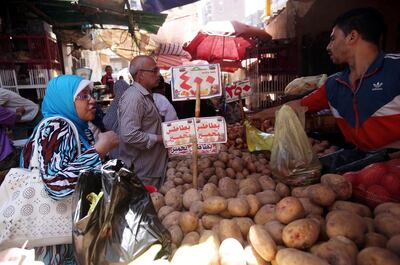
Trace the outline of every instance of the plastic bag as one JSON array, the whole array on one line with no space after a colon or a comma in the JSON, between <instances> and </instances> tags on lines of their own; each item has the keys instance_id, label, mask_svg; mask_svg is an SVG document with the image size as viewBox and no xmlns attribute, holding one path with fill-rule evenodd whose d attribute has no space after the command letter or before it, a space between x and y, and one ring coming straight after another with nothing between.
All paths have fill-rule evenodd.
<instances>
[{"instance_id":1,"label":"plastic bag","mask_svg":"<svg viewBox=\"0 0 400 265\"><path fill-rule=\"evenodd\" d=\"M313 76L309 76L297 78L292 81L286 86L284 91L285 95L301 95L305 93L309 92L323 85L327 79L327 75L326 74L322 74L322 75Z\"/></svg>"},{"instance_id":2,"label":"plastic bag","mask_svg":"<svg viewBox=\"0 0 400 265\"><path fill-rule=\"evenodd\" d=\"M303 127L302 124L296 114L290 106L285 105L277 112L275 124L275 134L271 152L270 164L273 175L282 182L288 185L295 186L307 185L318 181L320 176L321 165L316 155L313 151ZM299 114L302 115L301 119L304 120L304 111Z\"/></svg>"},{"instance_id":3,"label":"plastic bag","mask_svg":"<svg viewBox=\"0 0 400 265\"><path fill-rule=\"evenodd\" d=\"M76 259L79 265L126 264L138 257L155 244L161 244L162 247L155 258L170 256L171 251L171 241L169 232L163 227L156 213L149 194L135 173L123 167L123 163L118 160L111 160L102 167L101 171L97 170L82 173L77 184L73 200L73 242ZM103 191L103 196L99 197L92 213L88 213L92 203L86 197L91 193L98 194Z\"/></svg>"},{"instance_id":4,"label":"plastic bag","mask_svg":"<svg viewBox=\"0 0 400 265\"><path fill-rule=\"evenodd\" d=\"M259 130L250 124L250 122L246 120L244 123L246 130L246 140L249 152L250 151L251 152L265 150L271 151L274 135L272 134L266 133Z\"/></svg>"}]
</instances>

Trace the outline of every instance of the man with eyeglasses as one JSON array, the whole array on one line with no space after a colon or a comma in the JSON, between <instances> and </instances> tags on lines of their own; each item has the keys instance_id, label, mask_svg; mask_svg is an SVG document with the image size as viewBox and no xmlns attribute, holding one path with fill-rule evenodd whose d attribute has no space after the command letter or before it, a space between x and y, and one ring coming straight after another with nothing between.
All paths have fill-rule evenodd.
<instances>
[{"instance_id":1,"label":"man with eyeglasses","mask_svg":"<svg viewBox=\"0 0 400 265\"><path fill-rule=\"evenodd\" d=\"M158 86L160 75L159 69L156 64L153 58L149 56L139 55L133 59L130 63L129 71L135 82L122 94L118 106L118 130L120 138L120 158L125 162L127 166L134 170L143 183L147 185L154 185L158 187L163 183L164 179L168 156L167 151L164 147L161 132L161 123L162 121L152 96L152 90Z\"/></svg>"}]
</instances>

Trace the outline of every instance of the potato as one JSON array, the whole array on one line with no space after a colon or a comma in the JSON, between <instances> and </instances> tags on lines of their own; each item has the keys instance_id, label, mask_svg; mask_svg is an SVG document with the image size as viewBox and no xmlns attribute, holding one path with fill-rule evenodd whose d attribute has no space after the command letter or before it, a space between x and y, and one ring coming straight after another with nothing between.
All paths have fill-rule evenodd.
<instances>
[{"instance_id":1,"label":"potato","mask_svg":"<svg viewBox=\"0 0 400 265\"><path fill-rule=\"evenodd\" d=\"M220 196L212 196L205 200L203 204L203 210L205 213L212 214L217 214L223 211L227 208L228 204L226 199Z\"/></svg>"},{"instance_id":2,"label":"potato","mask_svg":"<svg viewBox=\"0 0 400 265\"><path fill-rule=\"evenodd\" d=\"M314 203L321 206L328 206L332 205L335 200L336 196L336 195L332 189L327 186L320 184L315 184L310 186L306 188L307 195L311 200Z\"/></svg>"},{"instance_id":3,"label":"potato","mask_svg":"<svg viewBox=\"0 0 400 265\"><path fill-rule=\"evenodd\" d=\"M316 215L322 215L323 213L323 208L315 204L308 198L298 198L302 205L303 206L305 215L311 215L309 214Z\"/></svg>"},{"instance_id":4,"label":"potato","mask_svg":"<svg viewBox=\"0 0 400 265\"><path fill-rule=\"evenodd\" d=\"M226 167L225 163L221 161L217 160L218 161L214 161L213 166L216 168L220 168L225 169Z\"/></svg>"},{"instance_id":5,"label":"potato","mask_svg":"<svg viewBox=\"0 0 400 265\"><path fill-rule=\"evenodd\" d=\"M190 209L191 206L193 202L197 201L201 201L201 194L197 189L191 188L192 189L188 189L183 195L183 205L186 209Z\"/></svg>"},{"instance_id":6,"label":"potato","mask_svg":"<svg viewBox=\"0 0 400 265\"><path fill-rule=\"evenodd\" d=\"M288 186L280 182L276 184L275 190L278 194L279 196L283 198L284 197L290 196L290 190Z\"/></svg>"},{"instance_id":7,"label":"potato","mask_svg":"<svg viewBox=\"0 0 400 265\"><path fill-rule=\"evenodd\" d=\"M223 162L226 163L230 160L229 159L228 153L224 152L220 152L218 156L218 160Z\"/></svg>"},{"instance_id":8,"label":"potato","mask_svg":"<svg viewBox=\"0 0 400 265\"><path fill-rule=\"evenodd\" d=\"M247 245L244 249L244 251L246 262L247 265L268 265L267 261L264 260L255 250L251 245Z\"/></svg>"},{"instance_id":9,"label":"potato","mask_svg":"<svg viewBox=\"0 0 400 265\"><path fill-rule=\"evenodd\" d=\"M303 206L299 199L295 197L285 197L277 203L275 210L275 215L277 220L284 224L287 224L293 221L301 218L304 217L305 213Z\"/></svg>"},{"instance_id":10,"label":"potato","mask_svg":"<svg viewBox=\"0 0 400 265\"><path fill-rule=\"evenodd\" d=\"M219 259L220 265L246 265L245 255L244 254L244 250L240 242L233 238L228 238L224 240L223 240L219 248Z\"/></svg>"},{"instance_id":11,"label":"potato","mask_svg":"<svg viewBox=\"0 0 400 265\"><path fill-rule=\"evenodd\" d=\"M271 204L266 204L260 208L254 218L254 222L257 224L261 224L262 225L271 220L275 220L276 219L275 214L275 205Z\"/></svg>"},{"instance_id":12,"label":"potato","mask_svg":"<svg viewBox=\"0 0 400 265\"><path fill-rule=\"evenodd\" d=\"M377 247L384 248L386 247L387 239L384 235L377 233L371 232L365 234L365 242L364 247Z\"/></svg>"},{"instance_id":13,"label":"potato","mask_svg":"<svg viewBox=\"0 0 400 265\"><path fill-rule=\"evenodd\" d=\"M286 248L278 251L275 259L276 265L330 265L328 262L312 254L295 249L291 248Z\"/></svg>"},{"instance_id":14,"label":"potato","mask_svg":"<svg viewBox=\"0 0 400 265\"><path fill-rule=\"evenodd\" d=\"M188 212L182 212L179 218L179 224L182 230L182 232L186 234L187 233L196 230L198 223L198 218L194 213Z\"/></svg>"},{"instance_id":15,"label":"potato","mask_svg":"<svg viewBox=\"0 0 400 265\"><path fill-rule=\"evenodd\" d=\"M183 202L181 193L179 191L177 188L171 188L166 194L164 198L165 200L165 204L172 207L177 210L181 210Z\"/></svg>"},{"instance_id":16,"label":"potato","mask_svg":"<svg viewBox=\"0 0 400 265\"><path fill-rule=\"evenodd\" d=\"M344 177L342 175L334 174L326 174L321 176L321 183L325 185L330 187L335 193L336 195L336 199L342 200L346 200L350 198L352 194L352 186L350 182Z\"/></svg>"},{"instance_id":17,"label":"potato","mask_svg":"<svg viewBox=\"0 0 400 265\"><path fill-rule=\"evenodd\" d=\"M213 167L209 167L211 168L207 168L203 170L201 171L203 172L201 172L206 179L208 179L213 175L216 173L216 169ZM193 182L189 182L187 183L191 183ZM191 177L191 174L190 175Z\"/></svg>"},{"instance_id":18,"label":"potato","mask_svg":"<svg viewBox=\"0 0 400 265\"><path fill-rule=\"evenodd\" d=\"M165 182L161 187L159 191L161 193L165 195L169 190L175 187L175 183L174 185L173 181L169 181L169 180Z\"/></svg>"},{"instance_id":19,"label":"potato","mask_svg":"<svg viewBox=\"0 0 400 265\"><path fill-rule=\"evenodd\" d=\"M206 183L202 189L201 194L204 202L207 198L214 196L220 196L218 189L216 185L217 184L207 183L207 185Z\"/></svg>"},{"instance_id":20,"label":"potato","mask_svg":"<svg viewBox=\"0 0 400 265\"><path fill-rule=\"evenodd\" d=\"M324 218L320 215L314 214L310 214L305 217L307 218L312 219L318 222L320 227L320 233L319 238L320 240L325 241L329 239L329 238L326 233L326 222Z\"/></svg>"},{"instance_id":21,"label":"potato","mask_svg":"<svg viewBox=\"0 0 400 265\"><path fill-rule=\"evenodd\" d=\"M237 157L233 159L228 162L228 166L232 168L235 172L240 172L242 171L244 167L242 159L241 159Z\"/></svg>"},{"instance_id":22,"label":"potato","mask_svg":"<svg viewBox=\"0 0 400 265\"><path fill-rule=\"evenodd\" d=\"M194 201L191 205L189 211L195 214L196 214L196 216L200 218L204 213L203 208L203 202L201 201Z\"/></svg>"},{"instance_id":23,"label":"potato","mask_svg":"<svg viewBox=\"0 0 400 265\"><path fill-rule=\"evenodd\" d=\"M348 201L337 201L331 206L330 210L346 210L357 214L363 217L371 217L372 215L371 210L366 206L362 204Z\"/></svg>"},{"instance_id":24,"label":"potato","mask_svg":"<svg viewBox=\"0 0 400 265\"><path fill-rule=\"evenodd\" d=\"M218 184L218 188L219 192L223 197L228 198L235 197L238 191L238 185L234 182L236 181L228 177L223 177L225 178L220 179Z\"/></svg>"},{"instance_id":25,"label":"potato","mask_svg":"<svg viewBox=\"0 0 400 265\"><path fill-rule=\"evenodd\" d=\"M339 240L330 240L321 244L313 246L311 249L311 253L327 261L331 265L351 265L355 264L356 260L357 252L357 247L351 241L347 239L349 241L353 244L354 249L350 251L348 249L347 243L343 243Z\"/></svg>"},{"instance_id":26,"label":"potato","mask_svg":"<svg viewBox=\"0 0 400 265\"><path fill-rule=\"evenodd\" d=\"M255 194L262 205L269 204L274 204L278 202L281 199L279 195L273 190L265 190L261 192Z\"/></svg>"},{"instance_id":27,"label":"potato","mask_svg":"<svg viewBox=\"0 0 400 265\"><path fill-rule=\"evenodd\" d=\"M203 225L205 229L211 229L223 219L219 216L215 215L203 215L201 219Z\"/></svg>"},{"instance_id":28,"label":"potato","mask_svg":"<svg viewBox=\"0 0 400 265\"><path fill-rule=\"evenodd\" d=\"M248 178L240 181L239 186L239 193L237 194L242 195L242 194L246 195L250 194L254 194L261 191L261 188L259 182L254 178Z\"/></svg>"},{"instance_id":29,"label":"potato","mask_svg":"<svg viewBox=\"0 0 400 265\"><path fill-rule=\"evenodd\" d=\"M282 234L283 228L284 230L285 225L276 220L271 220L264 224L264 227L273 239L276 244L279 245L283 245Z\"/></svg>"},{"instance_id":30,"label":"potato","mask_svg":"<svg viewBox=\"0 0 400 265\"><path fill-rule=\"evenodd\" d=\"M399 265L400 263L400 258L398 257L393 253L388 250L382 248L374 247L368 247L359 252L358 256L357 257L357 265Z\"/></svg>"},{"instance_id":31,"label":"potato","mask_svg":"<svg viewBox=\"0 0 400 265\"><path fill-rule=\"evenodd\" d=\"M171 239L172 243L177 244L175 245L180 245L181 242L183 238L183 233L181 229L178 225L174 225L170 227L169 226L168 231L169 231L171 235Z\"/></svg>"},{"instance_id":32,"label":"potato","mask_svg":"<svg viewBox=\"0 0 400 265\"><path fill-rule=\"evenodd\" d=\"M216 169L215 173L219 180L220 179L221 179L227 176L225 169L221 167L220 167L216 168Z\"/></svg>"},{"instance_id":33,"label":"potato","mask_svg":"<svg viewBox=\"0 0 400 265\"><path fill-rule=\"evenodd\" d=\"M330 212L329 212L326 218L326 229L327 235L331 238L335 236L344 236L354 241L358 245L362 245L364 241L364 234L366 230L366 226L363 218L356 214L348 211L340 210L335 210Z\"/></svg>"},{"instance_id":34,"label":"potato","mask_svg":"<svg viewBox=\"0 0 400 265\"><path fill-rule=\"evenodd\" d=\"M387 243L386 248L388 249L399 256L400 258L400 234L398 234L389 239Z\"/></svg>"},{"instance_id":35,"label":"potato","mask_svg":"<svg viewBox=\"0 0 400 265\"><path fill-rule=\"evenodd\" d=\"M290 223L283 229L282 234L282 239L286 246L290 248L306 249L310 247L317 241L320 231L320 227L318 222L314 219L310 219L304 218L306 219L301 219L294 221Z\"/></svg>"},{"instance_id":36,"label":"potato","mask_svg":"<svg viewBox=\"0 0 400 265\"><path fill-rule=\"evenodd\" d=\"M244 243L243 237L239 227L237 223L233 220L228 219L224 219L220 221L219 226L219 231L218 235L220 240L222 241L226 239L227 238L233 238L237 240L242 244Z\"/></svg>"},{"instance_id":37,"label":"potato","mask_svg":"<svg viewBox=\"0 0 400 265\"><path fill-rule=\"evenodd\" d=\"M299 198L302 197L307 197L307 187L297 187L293 188L291 192L291 196Z\"/></svg>"},{"instance_id":38,"label":"potato","mask_svg":"<svg viewBox=\"0 0 400 265\"><path fill-rule=\"evenodd\" d=\"M248 217L234 217L236 218L231 219L236 222L238 225L242 234L243 238L247 238L248 232L251 226L255 224L254 223L252 219Z\"/></svg>"},{"instance_id":39,"label":"potato","mask_svg":"<svg viewBox=\"0 0 400 265\"><path fill-rule=\"evenodd\" d=\"M235 170L231 168L226 168L225 171L227 177L234 179L236 174Z\"/></svg>"},{"instance_id":40,"label":"potato","mask_svg":"<svg viewBox=\"0 0 400 265\"><path fill-rule=\"evenodd\" d=\"M357 258L358 253L358 249L355 243L351 240L343 236L337 236L330 239L328 240L331 242L335 243L336 246L344 249L342 250L347 253L351 258L352 256L352 263L355 263Z\"/></svg>"},{"instance_id":41,"label":"potato","mask_svg":"<svg viewBox=\"0 0 400 265\"><path fill-rule=\"evenodd\" d=\"M197 260L196 264L218 265L219 265L219 253L220 241L217 234L216 234L212 231L208 230L204 230L200 237L197 251L200 255L201 260Z\"/></svg>"},{"instance_id":42,"label":"potato","mask_svg":"<svg viewBox=\"0 0 400 265\"><path fill-rule=\"evenodd\" d=\"M389 213L380 213L375 217L374 221L377 231L383 234L389 238L390 238L395 235L400 234L400 219L393 215Z\"/></svg>"},{"instance_id":43,"label":"potato","mask_svg":"<svg viewBox=\"0 0 400 265\"><path fill-rule=\"evenodd\" d=\"M174 211L165 216L165 217L162 222L162 224L165 228L169 229L168 228L174 225L178 225L179 223L179 218L182 212Z\"/></svg>"},{"instance_id":44,"label":"potato","mask_svg":"<svg viewBox=\"0 0 400 265\"><path fill-rule=\"evenodd\" d=\"M173 169L175 170L176 164L177 166L178 161L174 160L172 160L168 162L167 165L168 169L172 168Z\"/></svg>"},{"instance_id":45,"label":"potato","mask_svg":"<svg viewBox=\"0 0 400 265\"><path fill-rule=\"evenodd\" d=\"M193 231L185 235L181 243L181 246L186 245L192 246L198 244L199 242L200 236L197 232Z\"/></svg>"},{"instance_id":46,"label":"potato","mask_svg":"<svg viewBox=\"0 0 400 265\"><path fill-rule=\"evenodd\" d=\"M396 211L397 213L400 209L400 203L388 202L380 204L379 205L375 207L374 211L374 215L376 216L381 213L385 212L389 212L395 215L396 215Z\"/></svg>"},{"instance_id":47,"label":"potato","mask_svg":"<svg viewBox=\"0 0 400 265\"><path fill-rule=\"evenodd\" d=\"M174 210L175 209L170 206L165 206L161 207L157 214L159 219L162 220L170 213L174 211Z\"/></svg>"},{"instance_id":48,"label":"potato","mask_svg":"<svg viewBox=\"0 0 400 265\"><path fill-rule=\"evenodd\" d=\"M247 216L247 215L249 211L249 206L247 202L246 198L233 198L228 200L228 206L227 208L229 212L232 216L239 217Z\"/></svg>"},{"instance_id":49,"label":"potato","mask_svg":"<svg viewBox=\"0 0 400 265\"><path fill-rule=\"evenodd\" d=\"M275 190L276 186L276 184L274 180L270 177L266 175L261 175L258 180L260 184L262 189L265 190Z\"/></svg>"},{"instance_id":50,"label":"potato","mask_svg":"<svg viewBox=\"0 0 400 265\"><path fill-rule=\"evenodd\" d=\"M261 206L261 204L256 196L252 194L250 194L246 196L246 199L249 206L249 210L248 215L252 217L255 215Z\"/></svg>"},{"instance_id":51,"label":"potato","mask_svg":"<svg viewBox=\"0 0 400 265\"><path fill-rule=\"evenodd\" d=\"M254 225L250 227L248 235L248 239L251 244L251 245L262 258L267 261L270 261L274 259L276 254L277 250L276 244L272 238L262 225Z\"/></svg>"},{"instance_id":52,"label":"potato","mask_svg":"<svg viewBox=\"0 0 400 265\"><path fill-rule=\"evenodd\" d=\"M202 158L201 158L198 164L198 167L200 171L202 171L206 169L211 167L212 163L210 159L208 157L204 157Z\"/></svg>"},{"instance_id":53,"label":"potato","mask_svg":"<svg viewBox=\"0 0 400 265\"><path fill-rule=\"evenodd\" d=\"M184 183L189 183L189 184L193 183L193 177L191 173L183 173L182 177L181 177ZM204 170L203 173L202 171L203 175L205 175ZM207 173L209 173L208 171Z\"/></svg>"}]
</instances>

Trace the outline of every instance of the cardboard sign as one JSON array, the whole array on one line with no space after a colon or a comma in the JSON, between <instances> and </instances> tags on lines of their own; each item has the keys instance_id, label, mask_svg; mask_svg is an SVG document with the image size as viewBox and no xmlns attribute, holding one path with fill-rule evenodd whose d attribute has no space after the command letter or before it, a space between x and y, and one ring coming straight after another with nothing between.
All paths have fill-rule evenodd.
<instances>
[{"instance_id":1,"label":"cardboard sign","mask_svg":"<svg viewBox=\"0 0 400 265\"><path fill-rule=\"evenodd\" d=\"M171 77L172 101L179 101L191 99L196 99L196 92L197 84L201 85L200 86L200 97L204 99L219 96L221 96L222 92L221 85L221 77L220 68L219 64L211 64L207 65L185 66L171 67Z\"/></svg>"},{"instance_id":2,"label":"cardboard sign","mask_svg":"<svg viewBox=\"0 0 400 265\"><path fill-rule=\"evenodd\" d=\"M195 125L197 141L199 144L204 143L223 143L227 142L227 132L225 120L223 117L217 116L218 117L213 117L195 118Z\"/></svg>"},{"instance_id":3,"label":"cardboard sign","mask_svg":"<svg viewBox=\"0 0 400 265\"><path fill-rule=\"evenodd\" d=\"M250 85L250 81L248 80L244 80L240 81L236 81L231 85L229 85L225 87L226 95L226 101L227 103L239 100L239 96L241 93L241 98L244 98L252 94L252 88Z\"/></svg>"},{"instance_id":4,"label":"cardboard sign","mask_svg":"<svg viewBox=\"0 0 400 265\"><path fill-rule=\"evenodd\" d=\"M192 144L188 144L190 145L178 146L168 148L168 151L169 157L184 156L188 156L192 154ZM210 155L219 153L220 148L220 144L198 144L198 154L201 155Z\"/></svg>"},{"instance_id":5,"label":"cardboard sign","mask_svg":"<svg viewBox=\"0 0 400 265\"><path fill-rule=\"evenodd\" d=\"M226 123L224 118L220 116L215 117L193 118L181 120L166 122L162 123L162 132L164 144L167 148L185 145L192 144L192 138L196 136L198 144L223 143L227 142L227 134Z\"/></svg>"},{"instance_id":6,"label":"cardboard sign","mask_svg":"<svg viewBox=\"0 0 400 265\"><path fill-rule=\"evenodd\" d=\"M174 121L162 123L162 129L164 145L167 147L171 147L185 145L192 143L192 137L196 137L195 131L195 127L193 118L188 119Z\"/></svg>"}]
</instances>

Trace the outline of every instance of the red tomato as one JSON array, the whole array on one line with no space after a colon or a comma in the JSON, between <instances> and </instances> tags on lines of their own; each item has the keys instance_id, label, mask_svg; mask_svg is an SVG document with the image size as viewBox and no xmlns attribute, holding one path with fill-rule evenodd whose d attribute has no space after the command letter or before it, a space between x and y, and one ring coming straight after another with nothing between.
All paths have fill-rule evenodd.
<instances>
[{"instance_id":1,"label":"red tomato","mask_svg":"<svg viewBox=\"0 0 400 265\"><path fill-rule=\"evenodd\" d=\"M379 183L382 178L383 175L386 174L387 170L386 165L382 163L375 163L366 167L359 172L359 176L358 181L360 184L364 184L367 187L371 186L371 185Z\"/></svg>"},{"instance_id":2,"label":"red tomato","mask_svg":"<svg viewBox=\"0 0 400 265\"><path fill-rule=\"evenodd\" d=\"M398 174L400 175L400 159L393 159L386 162L386 166L387 166L389 172L393 173Z\"/></svg>"},{"instance_id":3,"label":"red tomato","mask_svg":"<svg viewBox=\"0 0 400 265\"><path fill-rule=\"evenodd\" d=\"M357 186L358 185L358 181L359 175L357 172L348 172L342 175L348 180L349 181L350 181L353 186Z\"/></svg>"},{"instance_id":4,"label":"red tomato","mask_svg":"<svg viewBox=\"0 0 400 265\"><path fill-rule=\"evenodd\" d=\"M379 198L384 199L389 199L390 197L390 195L386 189L385 191L385 188L379 185L378 185L374 184L376 185L371 185L367 190L367 192L371 193L375 195Z\"/></svg>"},{"instance_id":5,"label":"red tomato","mask_svg":"<svg viewBox=\"0 0 400 265\"><path fill-rule=\"evenodd\" d=\"M400 196L400 175L397 175L392 173L388 173L383 177L382 184L385 189L392 195L397 197Z\"/></svg>"}]
</instances>

